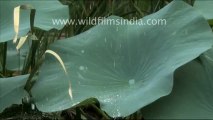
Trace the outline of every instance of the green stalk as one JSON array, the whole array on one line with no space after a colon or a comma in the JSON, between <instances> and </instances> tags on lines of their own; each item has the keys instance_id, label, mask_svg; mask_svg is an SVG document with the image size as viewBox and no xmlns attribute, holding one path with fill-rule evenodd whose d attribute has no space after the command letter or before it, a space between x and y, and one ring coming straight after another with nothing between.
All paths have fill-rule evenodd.
<instances>
[{"instance_id":1,"label":"green stalk","mask_svg":"<svg viewBox=\"0 0 213 120\"><path fill-rule=\"evenodd\" d=\"M5 77L7 73L6 72L6 67L7 53L7 42L4 42L3 45L3 57L2 66L3 74Z\"/></svg>"},{"instance_id":2,"label":"green stalk","mask_svg":"<svg viewBox=\"0 0 213 120\"><path fill-rule=\"evenodd\" d=\"M158 7L159 7L159 6L161 2L161 0L158 0L156 5L154 9L154 12L156 12Z\"/></svg>"}]
</instances>

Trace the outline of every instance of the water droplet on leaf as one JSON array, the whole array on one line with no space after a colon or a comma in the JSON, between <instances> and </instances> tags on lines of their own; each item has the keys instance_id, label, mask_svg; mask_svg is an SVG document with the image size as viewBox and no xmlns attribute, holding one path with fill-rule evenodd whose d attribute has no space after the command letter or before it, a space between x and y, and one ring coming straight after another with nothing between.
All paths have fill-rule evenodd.
<instances>
[{"instance_id":1,"label":"water droplet on leaf","mask_svg":"<svg viewBox=\"0 0 213 120\"><path fill-rule=\"evenodd\" d=\"M129 81L129 85L134 85L135 83L135 79L130 79Z\"/></svg>"},{"instance_id":2,"label":"water droplet on leaf","mask_svg":"<svg viewBox=\"0 0 213 120\"><path fill-rule=\"evenodd\" d=\"M83 50L81 50L81 53L85 53L85 51Z\"/></svg>"},{"instance_id":3,"label":"water droplet on leaf","mask_svg":"<svg viewBox=\"0 0 213 120\"><path fill-rule=\"evenodd\" d=\"M107 38L105 37L104 41L107 42Z\"/></svg>"},{"instance_id":4,"label":"water droplet on leaf","mask_svg":"<svg viewBox=\"0 0 213 120\"><path fill-rule=\"evenodd\" d=\"M116 64L115 59L113 63L114 69L116 66Z\"/></svg>"},{"instance_id":5,"label":"water droplet on leaf","mask_svg":"<svg viewBox=\"0 0 213 120\"><path fill-rule=\"evenodd\" d=\"M83 66L79 66L79 70L84 70L86 68Z\"/></svg>"},{"instance_id":6,"label":"water droplet on leaf","mask_svg":"<svg viewBox=\"0 0 213 120\"><path fill-rule=\"evenodd\" d=\"M31 109L34 110L35 110L35 105L33 104L31 104Z\"/></svg>"}]
</instances>

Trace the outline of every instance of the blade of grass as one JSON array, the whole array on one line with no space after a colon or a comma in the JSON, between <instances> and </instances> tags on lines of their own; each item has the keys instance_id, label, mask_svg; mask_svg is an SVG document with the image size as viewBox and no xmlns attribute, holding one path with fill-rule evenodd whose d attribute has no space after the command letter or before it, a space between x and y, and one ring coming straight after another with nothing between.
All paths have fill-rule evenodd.
<instances>
[{"instance_id":1,"label":"blade of grass","mask_svg":"<svg viewBox=\"0 0 213 120\"><path fill-rule=\"evenodd\" d=\"M140 14L138 15L143 16L143 13L140 8L136 5L135 4L132 0L131 1L132 6L136 9L136 11Z\"/></svg>"},{"instance_id":2,"label":"blade of grass","mask_svg":"<svg viewBox=\"0 0 213 120\"><path fill-rule=\"evenodd\" d=\"M154 9L154 12L156 12L161 2L161 0L158 0L156 5Z\"/></svg>"}]
</instances>

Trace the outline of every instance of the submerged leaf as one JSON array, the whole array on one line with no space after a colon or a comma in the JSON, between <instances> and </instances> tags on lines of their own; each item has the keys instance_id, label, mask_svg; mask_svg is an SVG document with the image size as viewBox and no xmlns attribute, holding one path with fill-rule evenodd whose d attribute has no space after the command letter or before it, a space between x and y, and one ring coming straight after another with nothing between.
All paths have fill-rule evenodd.
<instances>
[{"instance_id":1,"label":"submerged leaf","mask_svg":"<svg viewBox=\"0 0 213 120\"><path fill-rule=\"evenodd\" d=\"M24 90L24 86L27 80L28 75L24 75L22 76L7 78L0 78L0 112L1 112L7 107L8 107L13 104L20 104L23 97L28 96L28 93Z\"/></svg>"},{"instance_id":2,"label":"submerged leaf","mask_svg":"<svg viewBox=\"0 0 213 120\"><path fill-rule=\"evenodd\" d=\"M12 41L8 41L7 44L7 53L6 66L7 70L19 71L22 70L24 62L28 54L30 47L28 44L26 44L18 51L17 51L15 46ZM29 44L31 44L30 41Z\"/></svg>"},{"instance_id":3,"label":"submerged leaf","mask_svg":"<svg viewBox=\"0 0 213 120\"><path fill-rule=\"evenodd\" d=\"M52 21L54 19L68 19L69 17L69 13L68 6L65 6L61 4L58 0L46 0L42 1L34 0L15 0L17 1L11 0L8 0L4 1L0 1L0 42L4 42L10 40L12 40L15 35L13 20L13 13L14 7L16 7L20 5L32 5L36 10L35 18L34 22L34 26L45 30L49 30L53 28L61 29L64 25L65 24L62 24L54 25ZM28 31L29 33L30 27L30 10L20 10L19 31L19 37L27 34Z\"/></svg>"},{"instance_id":4,"label":"submerged leaf","mask_svg":"<svg viewBox=\"0 0 213 120\"><path fill-rule=\"evenodd\" d=\"M37 106L39 110L46 112L58 111L71 107L88 98L92 97L96 98L100 101L101 107L104 110L110 115L114 117L119 116L126 116L149 104L163 96L168 95L171 91L173 83L173 73L175 69L197 57L212 46L212 32L205 19L200 15L190 6L181 1L174 1L155 14L150 15L139 20L147 21L149 19L166 19L168 24L163 26L157 25L111 25L98 25L79 35L63 40L58 41L49 48L58 53L64 62L69 76L66 76L59 64L53 57L46 57L45 62L41 68L39 79L32 88L32 94ZM105 20L102 22L113 21L127 22L123 19L118 17L113 16ZM70 99L69 94L69 86L67 80L72 80L72 85L73 99Z\"/></svg>"},{"instance_id":5,"label":"submerged leaf","mask_svg":"<svg viewBox=\"0 0 213 120\"><path fill-rule=\"evenodd\" d=\"M195 61L195 60L185 65L176 71L174 83L174 87L172 93L168 96L164 97L153 103L144 108L142 111L143 114L146 119L213 119L213 95L212 97L213 91L213 61L208 58L213 58L213 52L210 51L205 54L201 58L202 62Z\"/></svg>"}]
</instances>

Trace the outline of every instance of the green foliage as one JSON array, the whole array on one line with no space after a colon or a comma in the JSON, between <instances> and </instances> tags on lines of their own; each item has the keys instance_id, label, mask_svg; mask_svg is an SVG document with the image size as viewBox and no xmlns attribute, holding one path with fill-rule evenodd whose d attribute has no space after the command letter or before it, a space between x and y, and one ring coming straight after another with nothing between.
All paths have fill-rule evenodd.
<instances>
[{"instance_id":1,"label":"green foliage","mask_svg":"<svg viewBox=\"0 0 213 120\"><path fill-rule=\"evenodd\" d=\"M200 11L202 15L206 18L211 26L213 26L213 13L212 15L213 11L212 7L213 1L208 1L210 0L206 1L196 0L194 6L196 9Z\"/></svg>"},{"instance_id":2,"label":"green foliage","mask_svg":"<svg viewBox=\"0 0 213 120\"><path fill-rule=\"evenodd\" d=\"M24 86L26 82L28 75L22 75L24 76L20 76L9 78L1 78L0 81L0 111L2 111L7 107L8 107L13 104L20 104L23 97L27 96L28 93L24 90Z\"/></svg>"},{"instance_id":3,"label":"green foliage","mask_svg":"<svg viewBox=\"0 0 213 120\"><path fill-rule=\"evenodd\" d=\"M213 49L209 50L211 51L205 52L205 54L201 56L199 61L197 60L193 60L192 62L188 63L177 70L175 75L174 86L172 93L169 95L160 99L154 103L150 105L149 105L142 110L142 112L145 118L150 119L211 119L213 118L212 109L213 111L212 103L213 99L212 95L213 83L213 58Z\"/></svg>"},{"instance_id":4,"label":"green foliage","mask_svg":"<svg viewBox=\"0 0 213 120\"><path fill-rule=\"evenodd\" d=\"M36 11L36 16L34 20L34 26L37 27L41 28L44 30L49 30L53 28L61 29L64 26L60 25L56 25L58 26L52 24L52 19L56 19L63 18L65 19L69 17L68 14L68 7L66 6L61 5L58 0L48 1L35 1L37 0L31 1L18 0L16 1L12 0L9 0L5 1L0 1L0 9L1 7L0 16L1 14L0 22L1 20L0 24L1 28L0 27L1 35L0 42L4 42L13 39L14 35L13 19L13 15L14 7L21 5L25 5L30 3ZM20 16L19 34L20 36L18 37L25 35L29 32L30 28L30 10L25 10L24 7L21 11ZM46 9L46 5L48 5L48 10ZM59 14L54 14L57 12ZM7 12L5 15L5 11Z\"/></svg>"},{"instance_id":5,"label":"green foliage","mask_svg":"<svg viewBox=\"0 0 213 120\"><path fill-rule=\"evenodd\" d=\"M82 101L91 97L97 98L100 102L101 108L113 117L122 116L127 116L161 97L169 94L172 89L173 77L173 73L175 69L197 57L212 46L213 39L211 30L207 22L190 6L181 1L177 1L169 4L164 8L155 14L147 16L141 19L145 21L150 18L161 19L163 18L167 20L167 25L163 26L121 25L98 25L76 36L63 40L57 41L49 48L59 54L63 60L67 68L68 76L66 76L59 64L53 57L46 56L45 61L40 70L39 79L32 88L32 95L39 110L47 112L59 111L70 107ZM72 100L68 94L70 80L72 84L73 98ZM114 16L110 16L106 21L110 19L123 21L124 19ZM47 90L43 91L44 88L48 88ZM187 21L181 21L182 18ZM177 17L181 15L181 19Z\"/></svg>"}]
</instances>

